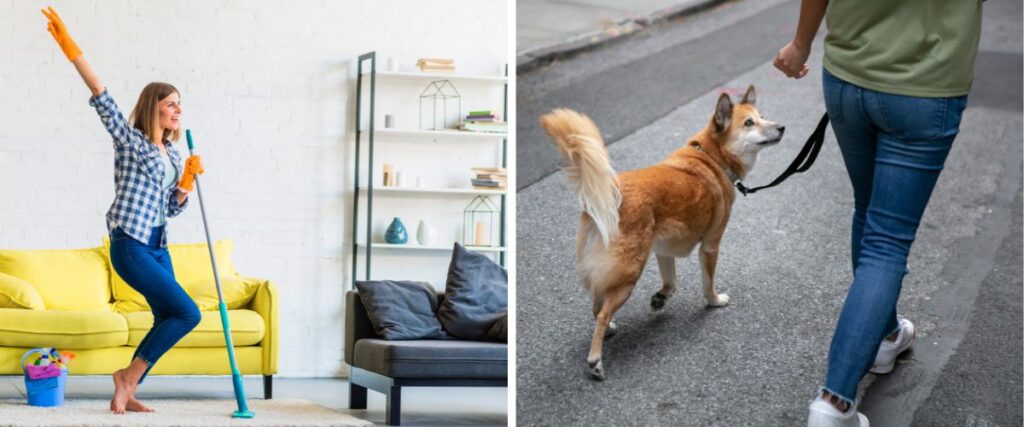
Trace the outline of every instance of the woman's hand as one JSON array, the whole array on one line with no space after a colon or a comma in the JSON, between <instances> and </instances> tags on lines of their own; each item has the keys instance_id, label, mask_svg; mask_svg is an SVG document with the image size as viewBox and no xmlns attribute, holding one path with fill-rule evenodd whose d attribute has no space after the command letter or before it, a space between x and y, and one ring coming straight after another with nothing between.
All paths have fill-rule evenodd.
<instances>
[{"instance_id":1,"label":"woman's hand","mask_svg":"<svg viewBox=\"0 0 1024 427\"><path fill-rule=\"evenodd\" d=\"M47 28L62 50L67 57L69 61L73 61L82 54L82 52L69 34L66 27L56 12L51 6L41 12L48 18L48 24Z\"/></svg>"},{"instance_id":2,"label":"woman's hand","mask_svg":"<svg viewBox=\"0 0 1024 427\"><path fill-rule=\"evenodd\" d=\"M809 71L809 67L806 63L810 52L809 46L805 47L799 45L794 42L790 42L781 49L774 60L773 65L789 77L798 79L807 75Z\"/></svg>"},{"instance_id":3,"label":"woman's hand","mask_svg":"<svg viewBox=\"0 0 1024 427\"><path fill-rule=\"evenodd\" d=\"M181 179L178 184L178 191L186 194L186 195L194 189L195 174L204 174L204 169L201 161L201 157L197 155L192 155L186 160L182 178Z\"/></svg>"}]
</instances>

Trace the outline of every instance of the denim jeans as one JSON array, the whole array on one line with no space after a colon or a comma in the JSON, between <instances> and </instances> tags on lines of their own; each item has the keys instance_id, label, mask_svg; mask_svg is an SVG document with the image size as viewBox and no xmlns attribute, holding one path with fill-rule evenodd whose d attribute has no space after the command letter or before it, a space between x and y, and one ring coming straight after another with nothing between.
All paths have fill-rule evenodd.
<instances>
[{"instance_id":1,"label":"denim jeans","mask_svg":"<svg viewBox=\"0 0 1024 427\"><path fill-rule=\"evenodd\" d=\"M118 227L110 232L110 256L114 269L127 284L144 296L152 311L154 319L153 326L140 343L131 359L138 357L147 363L148 367L139 381L140 384L152 366L176 343L199 323L201 316L196 304L176 281L169 254L166 248L161 246L162 227L154 227L149 242L143 243L129 236Z\"/></svg>"},{"instance_id":2,"label":"denim jeans","mask_svg":"<svg viewBox=\"0 0 1024 427\"><path fill-rule=\"evenodd\" d=\"M854 204L851 238L851 257L854 277L836 327L830 347L825 389L852 404L855 399L858 383L872 366L879 346L884 337L897 330L896 307L907 265L907 258L923 213L957 133L966 101L966 96L947 98L921 98L876 92L844 81L824 70L823 84L826 107L853 188Z\"/></svg>"}]
</instances>

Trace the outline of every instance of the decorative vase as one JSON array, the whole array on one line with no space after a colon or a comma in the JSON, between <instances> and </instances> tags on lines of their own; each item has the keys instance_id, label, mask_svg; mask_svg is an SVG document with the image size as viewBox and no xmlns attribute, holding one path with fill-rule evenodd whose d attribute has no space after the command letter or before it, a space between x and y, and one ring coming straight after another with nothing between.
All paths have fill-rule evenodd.
<instances>
[{"instance_id":1,"label":"decorative vase","mask_svg":"<svg viewBox=\"0 0 1024 427\"><path fill-rule=\"evenodd\" d=\"M417 242L421 245L428 246L434 243L436 234L434 230L421 220L418 225L417 234Z\"/></svg>"},{"instance_id":2,"label":"decorative vase","mask_svg":"<svg viewBox=\"0 0 1024 427\"><path fill-rule=\"evenodd\" d=\"M387 229L385 235L385 241L390 244L405 244L408 240L408 234L404 225L398 217L395 217Z\"/></svg>"}]
</instances>

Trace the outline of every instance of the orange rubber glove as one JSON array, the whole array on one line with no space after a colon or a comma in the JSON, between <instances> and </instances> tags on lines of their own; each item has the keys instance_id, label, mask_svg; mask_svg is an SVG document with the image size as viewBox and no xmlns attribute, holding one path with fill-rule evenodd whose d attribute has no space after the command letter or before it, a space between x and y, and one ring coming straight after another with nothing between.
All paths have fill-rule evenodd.
<instances>
[{"instance_id":1,"label":"orange rubber glove","mask_svg":"<svg viewBox=\"0 0 1024 427\"><path fill-rule=\"evenodd\" d=\"M201 161L201 157L197 155L192 155L186 160L183 175L179 182L178 187L181 191L190 192L194 190L194 180L196 174L203 174L204 170Z\"/></svg>"},{"instance_id":2,"label":"orange rubber glove","mask_svg":"<svg viewBox=\"0 0 1024 427\"><path fill-rule=\"evenodd\" d=\"M82 52L69 34L65 25L52 7L48 7L48 10L42 10L42 12L49 20L47 28L62 50L67 57L69 61L74 61Z\"/></svg>"}]
</instances>

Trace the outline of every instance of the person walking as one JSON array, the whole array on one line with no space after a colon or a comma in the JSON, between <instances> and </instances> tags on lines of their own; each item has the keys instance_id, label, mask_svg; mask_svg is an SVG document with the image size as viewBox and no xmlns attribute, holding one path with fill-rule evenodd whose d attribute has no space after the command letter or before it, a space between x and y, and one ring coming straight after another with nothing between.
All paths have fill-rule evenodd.
<instances>
[{"instance_id":1,"label":"person walking","mask_svg":"<svg viewBox=\"0 0 1024 427\"><path fill-rule=\"evenodd\" d=\"M125 411L154 412L135 398L135 390L155 363L176 343L197 325L201 317L197 306L175 279L170 257L166 247L166 219L180 214L187 206L188 196L194 186L194 174L203 174L201 159L197 156L189 156L182 170L180 154L172 142L179 139L179 120L182 112L179 92L171 84L155 82L148 84L142 91L128 121L86 60L61 19L52 7L42 11L48 20L48 30L66 56L73 64L92 93L89 104L95 108L108 133L113 137L115 198L106 215L106 221L111 243L110 250L111 263L119 276L146 298L154 317L153 326L140 343L127 367L113 373L115 389L109 410L122 415Z\"/></svg>"},{"instance_id":2,"label":"person walking","mask_svg":"<svg viewBox=\"0 0 1024 427\"><path fill-rule=\"evenodd\" d=\"M880 0L803 0L795 37L779 51L773 65L791 78L801 79L811 71L806 61L823 17L827 23L822 74L825 104L854 192L851 240L853 278L832 339L825 382L809 406L808 426L869 426L868 418L857 410L857 385L866 372L885 374L892 371L898 354L908 349L916 336L913 323L897 313L897 302L907 268L907 259L922 216L958 131L973 78L973 67L980 37L982 0L908 0L896 2Z\"/></svg>"}]
</instances>

